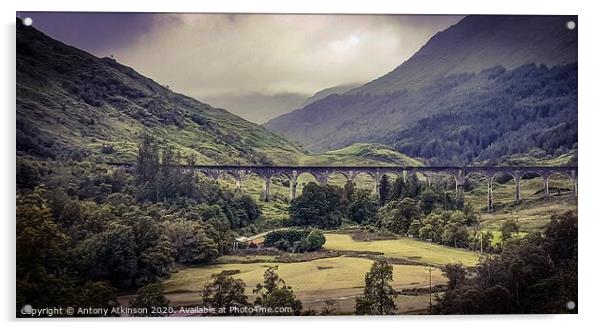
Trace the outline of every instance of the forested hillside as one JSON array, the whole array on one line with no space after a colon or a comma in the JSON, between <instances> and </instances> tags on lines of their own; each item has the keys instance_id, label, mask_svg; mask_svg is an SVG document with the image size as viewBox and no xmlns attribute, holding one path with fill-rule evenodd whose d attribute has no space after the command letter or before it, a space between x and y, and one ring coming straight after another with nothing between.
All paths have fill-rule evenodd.
<instances>
[{"instance_id":1,"label":"forested hillside","mask_svg":"<svg viewBox=\"0 0 602 330\"><path fill-rule=\"evenodd\" d=\"M577 30L566 29L566 22L577 18L570 16L469 16L450 28L437 34L411 58L390 73L369 83L341 95L333 94L290 113L272 120L264 125L315 152L341 148L354 143L385 143L411 156L427 159L432 164L467 164L473 162L496 162L499 157L520 153L542 153L546 157L554 157L576 148L577 134Z\"/></svg>"},{"instance_id":2,"label":"forested hillside","mask_svg":"<svg viewBox=\"0 0 602 330\"><path fill-rule=\"evenodd\" d=\"M512 71L496 68L468 78L458 76L457 79L467 79L465 84L478 84L483 86L479 95L468 95L446 102L444 111L419 121L412 127L384 140L403 153L428 159L434 164L469 164L473 162L495 162L502 157L507 155L533 152L541 157L548 155L559 156L577 148L577 65L568 65L549 69L544 66L527 65Z\"/></svg>"}]
</instances>

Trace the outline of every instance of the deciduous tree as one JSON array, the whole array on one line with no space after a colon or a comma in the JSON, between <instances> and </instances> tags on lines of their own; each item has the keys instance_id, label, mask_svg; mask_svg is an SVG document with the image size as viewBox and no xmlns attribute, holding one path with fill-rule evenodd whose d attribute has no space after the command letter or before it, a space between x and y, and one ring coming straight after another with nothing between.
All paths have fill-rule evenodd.
<instances>
[{"instance_id":1,"label":"deciduous tree","mask_svg":"<svg viewBox=\"0 0 602 330\"><path fill-rule=\"evenodd\" d=\"M321 228L336 228L341 224L343 213L343 196L341 188L329 185L320 186L312 182L305 186L301 195L293 200L289 209L292 221L295 225L302 226L315 226Z\"/></svg>"},{"instance_id":2,"label":"deciduous tree","mask_svg":"<svg viewBox=\"0 0 602 330\"><path fill-rule=\"evenodd\" d=\"M219 315L240 315L233 312L232 309L238 308L242 308L250 306L244 291L246 286L244 282L240 279L235 279L232 275L227 272L223 272L218 274L212 274L210 282L205 284L201 292L202 303L205 307L219 309L223 309L223 314Z\"/></svg>"},{"instance_id":3,"label":"deciduous tree","mask_svg":"<svg viewBox=\"0 0 602 330\"><path fill-rule=\"evenodd\" d=\"M385 261L375 261L370 270L365 276L365 280L364 297L356 297L356 313L359 314L381 315L394 314L397 310L394 299L399 295L390 284L393 279L393 266Z\"/></svg>"},{"instance_id":4,"label":"deciduous tree","mask_svg":"<svg viewBox=\"0 0 602 330\"><path fill-rule=\"evenodd\" d=\"M385 174L381 176L379 183L379 197L380 205L384 205L389 201L391 193L391 186L389 178L386 174Z\"/></svg>"},{"instance_id":5,"label":"deciduous tree","mask_svg":"<svg viewBox=\"0 0 602 330\"><path fill-rule=\"evenodd\" d=\"M149 284L139 289L136 293L136 297L130 300L130 307L140 309L144 309L148 312L145 314L137 314L135 315L154 317L169 316L169 309L168 309L170 302L164 294L164 286L160 283L152 283L154 284Z\"/></svg>"},{"instance_id":6,"label":"deciduous tree","mask_svg":"<svg viewBox=\"0 0 602 330\"><path fill-rule=\"evenodd\" d=\"M278 308L286 308L290 309L290 312L275 312L272 314L285 315L299 315L302 310L302 305L301 301L297 299L291 287L286 285L286 283L280 278L276 272L277 267L269 267L264 274L264 282L257 285L253 292L258 295L254 304L262 307L275 309Z\"/></svg>"}]
</instances>

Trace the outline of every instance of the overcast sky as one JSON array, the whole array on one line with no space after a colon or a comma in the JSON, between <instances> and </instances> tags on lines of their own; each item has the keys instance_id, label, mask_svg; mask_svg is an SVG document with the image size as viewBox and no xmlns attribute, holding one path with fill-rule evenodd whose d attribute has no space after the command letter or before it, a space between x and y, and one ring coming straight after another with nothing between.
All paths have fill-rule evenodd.
<instances>
[{"instance_id":1,"label":"overcast sky","mask_svg":"<svg viewBox=\"0 0 602 330\"><path fill-rule=\"evenodd\" d=\"M352 15L247 15L215 14L144 14L122 13L19 13L19 17L32 17L34 26L53 37L102 57L113 54L118 61L131 67L162 84L170 85L173 90L201 99L220 95L273 94L290 93L311 95L324 88L344 84L370 81L390 71L412 55L434 34L458 22L463 17L457 16Z\"/></svg>"}]
</instances>

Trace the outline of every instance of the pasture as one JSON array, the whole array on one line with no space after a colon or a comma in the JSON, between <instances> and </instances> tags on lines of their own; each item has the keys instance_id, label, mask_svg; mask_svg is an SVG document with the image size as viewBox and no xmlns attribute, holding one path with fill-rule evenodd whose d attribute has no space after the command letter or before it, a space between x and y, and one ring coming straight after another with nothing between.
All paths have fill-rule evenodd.
<instances>
[{"instance_id":1,"label":"pasture","mask_svg":"<svg viewBox=\"0 0 602 330\"><path fill-rule=\"evenodd\" d=\"M263 281L263 274L268 267L278 267L277 271L279 275L294 291L297 296L303 303L305 309L313 309L319 311L326 300L334 300L342 313L353 313L355 304L355 297L362 294L363 290L365 273L369 271L373 261L368 259L349 257L335 257L302 262L288 263L260 262L243 264L239 263L219 264L197 267L184 268L173 274L170 279L164 281L166 295L173 306L195 305L200 302L200 291L203 285L209 281L212 274L235 270L241 271L233 276L243 280L246 284L246 293L249 297L253 297L252 289L259 283ZM401 289L423 287L428 287L429 281L428 271L425 266L409 265L394 265L394 273L392 285L395 289ZM399 312L407 312L423 309L428 306L428 295L426 296L399 296L398 301ZM432 285L447 283L447 279L439 269L432 269Z\"/></svg>"},{"instance_id":2,"label":"pasture","mask_svg":"<svg viewBox=\"0 0 602 330\"><path fill-rule=\"evenodd\" d=\"M478 261L479 257L478 253L462 249L458 249L430 243L410 238L402 238L387 240L359 241L353 240L350 234L341 234L329 233L325 234L326 240L324 248L329 250L382 252L386 257L405 259L439 266L451 263L461 263L465 266L474 266Z\"/></svg>"},{"instance_id":3,"label":"pasture","mask_svg":"<svg viewBox=\"0 0 602 330\"><path fill-rule=\"evenodd\" d=\"M516 219L519 223L521 232L530 232L539 231L549 222L551 215L577 210L577 200L572 196L570 179L559 175L554 175L550 178L549 185L550 196L546 198L543 194L543 180L539 177L521 180L521 200L520 204L515 204L515 185L513 180L503 184L494 183L493 190L494 213L486 213L487 197L486 183L481 180L473 180L474 188L465 194L465 201L471 203L481 215L483 229L494 231L499 230L503 222L509 219Z\"/></svg>"}]
</instances>

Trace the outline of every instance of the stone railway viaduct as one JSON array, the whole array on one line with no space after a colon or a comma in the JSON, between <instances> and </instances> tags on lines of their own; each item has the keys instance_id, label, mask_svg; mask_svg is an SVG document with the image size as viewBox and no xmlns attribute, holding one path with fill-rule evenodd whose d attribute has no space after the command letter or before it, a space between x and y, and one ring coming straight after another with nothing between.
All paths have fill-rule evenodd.
<instances>
[{"instance_id":1,"label":"stone railway viaduct","mask_svg":"<svg viewBox=\"0 0 602 330\"><path fill-rule=\"evenodd\" d=\"M488 189L488 212L493 212L493 182L499 174L509 174L515 183L515 201L520 203L521 195L520 182L527 175L537 175L543 179L543 193L549 197L549 179L551 175L556 174L564 175L571 180L573 197L577 197L577 167L566 166L562 167L527 166L499 167L436 167L366 166L299 166L215 165L204 165L186 166L182 165L181 167L201 173L215 180L229 176L234 177L238 189L242 188L243 181L251 175L258 175L263 181L263 198L269 202L270 195L271 177L285 176L290 181L290 199L296 198L297 190L297 179L301 174L306 173L310 174L321 184L326 184L330 176L336 173L341 174L347 180L353 182L357 175L363 173L369 175L374 181L374 192L378 195L380 178L386 174L404 178L416 174L422 174L426 179L428 185L434 176L452 176L455 181L455 190L457 198L463 198L464 184L468 177L478 175L486 178ZM136 165L122 163L108 163L111 165L131 169Z\"/></svg>"}]
</instances>

